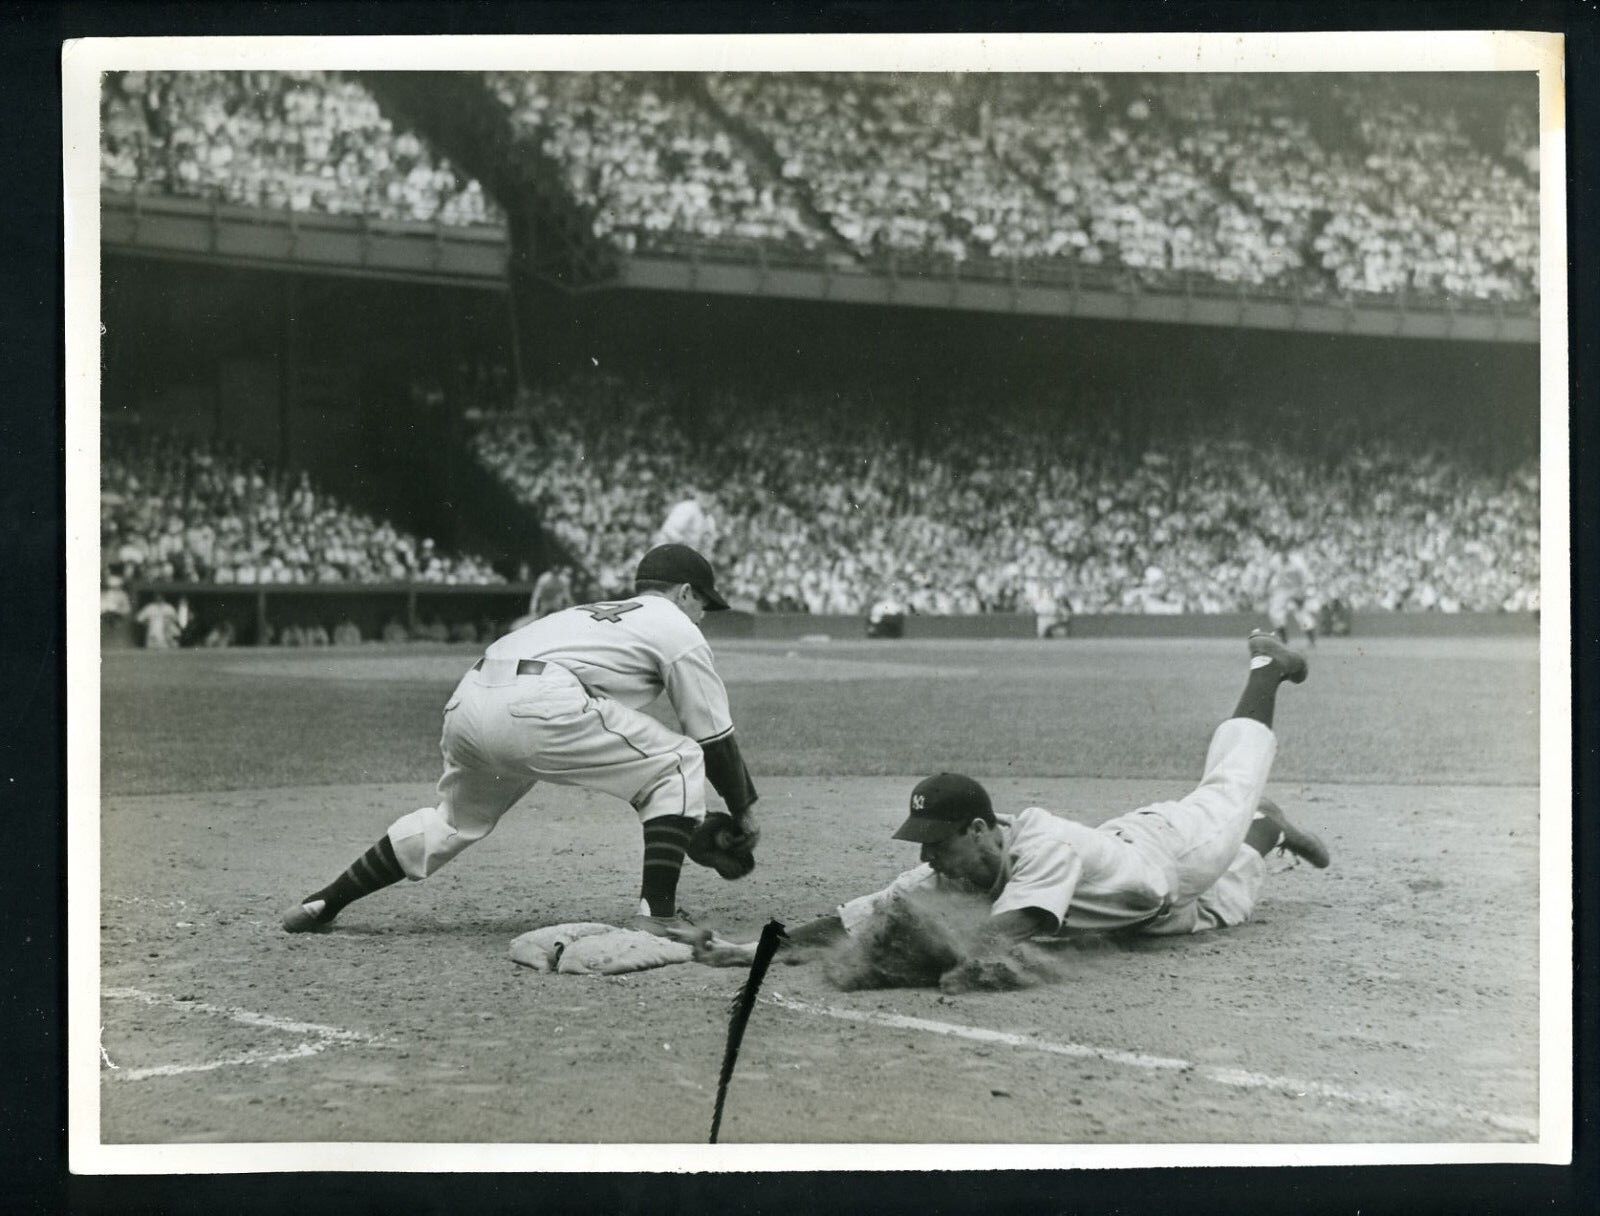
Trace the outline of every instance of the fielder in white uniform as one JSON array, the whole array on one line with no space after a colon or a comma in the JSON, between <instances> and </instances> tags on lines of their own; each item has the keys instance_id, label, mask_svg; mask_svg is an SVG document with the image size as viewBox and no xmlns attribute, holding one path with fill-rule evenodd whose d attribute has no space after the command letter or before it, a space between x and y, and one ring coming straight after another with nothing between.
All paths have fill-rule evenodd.
<instances>
[{"instance_id":1,"label":"fielder in white uniform","mask_svg":"<svg viewBox=\"0 0 1600 1216\"><path fill-rule=\"evenodd\" d=\"M701 860L694 843L706 828L733 832L741 841L749 871L758 834L751 809L758 798L736 741L726 692L699 624L707 610L726 609L706 558L683 545L664 545L647 552L637 569L633 598L571 607L535 621L495 641L462 679L445 705L437 804L405 815L340 877L284 913L283 928L296 933L327 928L346 904L402 879L422 880L492 831L499 819L540 781L602 791L632 804L643 825L644 853L639 927L667 930L676 914L676 888L685 852ZM685 731L678 734L640 711L665 692ZM727 805L728 815L706 816L707 779ZM743 876L718 865L724 877Z\"/></svg>"},{"instance_id":2,"label":"fielder in white uniform","mask_svg":"<svg viewBox=\"0 0 1600 1216\"><path fill-rule=\"evenodd\" d=\"M177 648L183 625L179 612L158 592L151 602L142 607L134 619L145 628L144 646L151 649Z\"/></svg>"},{"instance_id":3,"label":"fielder in white uniform","mask_svg":"<svg viewBox=\"0 0 1600 1216\"><path fill-rule=\"evenodd\" d=\"M1276 847L1286 848L1320 868L1328 865L1328 852L1317 838L1289 823L1276 804L1262 797L1277 745L1270 724L1280 681L1303 682L1308 669L1304 658L1267 633L1250 637L1251 670L1235 714L1215 729L1199 786L1181 800L1153 804L1092 828L1033 806L1014 816L995 815L984 787L967 777L945 773L924 780L912 791L909 816L894 838L920 843L922 863L882 890L842 904L835 914L797 927L788 936L796 945L817 944L851 933L897 893L929 888L984 896L990 902L990 915L978 955L946 974L944 987L960 991L962 971L1032 935L1123 930L1147 934L1185 934L1243 923L1250 918L1265 871L1264 856Z\"/></svg>"},{"instance_id":4,"label":"fielder in white uniform","mask_svg":"<svg viewBox=\"0 0 1600 1216\"><path fill-rule=\"evenodd\" d=\"M1268 616L1271 628L1281 641L1288 643L1288 623L1292 617L1304 633L1309 646L1315 646L1317 626L1322 604L1312 587L1311 572L1303 553L1295 552L1275 571L1269 593Z\"/></svg>"},{"instance_id":5,"label":"fielder in white uniform","mask_svg":"<svg viewBox=\"0 0 1600 1216\"><path fill-rule=\"evenodd\" d=\"M714 547L719 530L716 522L700 500L698 489L689 485L685 490L683 499L673 504L655 538L657 544L682 544L708 553Z\"/></svg>"}]
</instances>

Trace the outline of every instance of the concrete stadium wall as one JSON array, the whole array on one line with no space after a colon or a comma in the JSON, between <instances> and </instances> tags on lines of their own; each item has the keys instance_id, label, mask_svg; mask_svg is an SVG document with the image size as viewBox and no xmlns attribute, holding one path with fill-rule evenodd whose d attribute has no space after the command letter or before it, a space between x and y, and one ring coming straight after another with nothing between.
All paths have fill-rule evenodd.
<instances>
[{"instance_id":1,"label":"concrete stadium wall","mask_svg":"<svg viewBox=\"0 0 1600 1216\"><path fill-rule=\"evenodd\" d=\"M1538 636L1538 617L1532 613L1470 614L1371 612L1355 615L1351 635L1365 637L1445 637ZM1076 617L1071 624L1071 638L1157 637L1241 637L1266 623L1264 614L1238 613L1232 614L1163 616L1157 615L1114 614ZM708 616L704 628L709 638L741 638L793 640L809 635L825 635L842 640L865 637L865 618L857 616L729 613ZM1034 638L1035 618L1027 613L947 617L913 616L906 619L906 639L981 639Z\"/></svg>"},{"instance_id":2,"label":"concrete stadium wall","mask_svg":"<svg viewBox=\"0 0 1600 1216\"><path fill-rule=\"evenodd\" d=\"M500 632L526 610L531 586L517 583L483 587L400 584L357 586L317 585L220 586L212 584L142 584L129 589L135 611L159 592L175 603L185 597L203 631L224 620L233 621L240 643L250 644L269 621L274 631L290 624L320 624L329 629L342 618L354 620L368 639L376 636L385 622L397 618L414 631L420 622L437 618L448 624L469 620L484 630ZM1471 637L1538 636L1538 616L1530 613L1468 614L1368 612L1355 615L1351 634L1361 637ZM1241 637L1266 623L1262 613L1172 616L1117 614L1076 617L1069 633L1074 638L1186 637L1205 638ZM710 639L796 640L815 634L846 641L866 637L864 616L729 612L707 615L703 628ZM1036 632L1033 615L1011 613L967 616L909 616L905 623L905 639L965 640L1033 638ZM138 645L138 629L128 618L105 621L101 644L109 649Z\"/></svg>"}]
</instances>

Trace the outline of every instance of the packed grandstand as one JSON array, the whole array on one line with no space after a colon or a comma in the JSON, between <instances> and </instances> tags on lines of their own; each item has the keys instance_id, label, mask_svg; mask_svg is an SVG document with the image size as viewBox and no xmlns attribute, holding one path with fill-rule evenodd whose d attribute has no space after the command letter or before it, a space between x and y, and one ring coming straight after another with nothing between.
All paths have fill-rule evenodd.
<instances>
[{"instance_id":1,"label":"packed grandstand","mask_svg":"<svg viewBox=\"0 0 1600 1216\"><path fill-rule=\"evenodd\" d=\"M893 258L915 265L1003 263L1037 275L1114 271L1154 288L1184 283L1312 295L1529 302L1538 299L1537 125L1530 97L1486 107L1430 85L1375 77L1014 75L487 73L485 84L517 138L553 160L571 197L590 214L593 234L627 251L671 251L691 244L744 243L871 264ZM359 78L324 72L113 72L102 94L102 180L107 189L210 198L248 206L460 224L498 223L502 213L481 187L388 118Z\"/></svg>"},{"instance_id":2,"label":"packed grandstand","mask_svg":"<svg viewBox=\"0 0 1600 1216\"><path fill-rule=\"evenodd\" d=\"M1364 610L1523 611L1538 607L1538 478L1532 462L1504 475L1476 471L1466 462L1372 438L1336 459L1247 437L1177 438L1131 447L1109 427L1040 429L1034 416L991 411L981 424L894 435L862 401L819 395L692 397L693 421L683 416L684 402L596 376L565 387L540 391L524 409L485 416L474 440L476 456L533 507L603 596L627 590L633 561L654 541L671 507L693 493L712 522L707 541L730 596L759 610L860 614L887 597L929 614L1033 611L1049 600L1079 613L1248 611L1262 606L1285 558L1302 556L1320 597Z\"/></svg>"},{"instance_id":3,"label":"packed grandstand","mask_svg":"<svg viewBox=\"0 0 1600 1216\"><path fill-rule=\"evenodd\" d=\"M107 73L101 96L101 181L105 189L206 198L240 206L459 224L483 224L500 218L478 182L464 178L412 133L395 128L368 90L352 79L317 71L192 71Z\"/></svg>"},{"instance_id":4,"label":"packed grandstand","mask_svg":"<svg viewBox=\"0 0 1600 1216\"><path fill-rule=\"evenodd\" d=\"M1463 301L1537 302L1537 129L1531 107L1430 103L1406 84L1278 77L945 76L487 73L484 86L514 131L561 169L564 189L592 215L594 235L624 250L669 253L693 242L757 242L769 250L848 260L1008 261L1046 274L1064 267L1116 270L1157 288L1186 280L1314 296L1411 294ZM1527 612L1538 608L1538 465L1490 469L1449 451L1370 434L1330 454L1219 423L1211 434L1130 440L1102 420L1054 421L1022 403L987 405L961 426L897 433L850 389L698 393L691 421L671 390L596 373L474 409L471 455L537 515L568 557L580 595L616 595L676 504L696 498L725 593L749 610L860 614L888 600L920 613L1213 613L1260 609L1289 555L1307 565L1318 597L1359 610ZM502 211L480 185L387 116L359 76L308 72L114 72L102 92L102 181L105 189L204 198L245 206L463 225L502 222ZM347 506L303 475L210 442L108 431L103 457L102 542L105 578L136 583L496 583L508 574Z\"/></svg>"},{"instance_id":5,"label":"packed grandstand","mask_svg":"<svg viewBox=\"0 0 1600 1216\"><path fill-rule=\"evenodd\" d=\"M1538 476L1533 462L1497 476L1445 455L1371 439L1332 460L1243 437L1157 441L1133 450L1111 428L1040 431L1024 417L885 441L882 420L840 398L696 399L692 424L673 400L601 376L538 392L519 408L480 414L472 445L476 458L534 510L570 558L581 593L601 598L626 593L637 557L656 540L673 505L694 495L710 522L704 541L731 599L750 610L858 614L887 599L926 615L1040 611L1046 603L1077 613L1215 613L1259 609L1289 554L1306 562L1317 596L1361 610L1526 611L1538 608ZM124 437L107 445L102 478L102 549L107 571L128 582L490 584L504 579L483 559L451 554L341 503L301 474L278 471L221 445L163 436Z\"/></svg>"},{"instance_id":6,"label":"packed grandstand","mask_svg":"<svg viewBox=\"0 0 1600 1216\"><path fill-rule=\"evenodd\" d=\"M105 574L130 583L321 584L402 582L484 584L504 581L485 561L439 552L431 539L411 536L350 507L314 485L305 473L276 469L227 445L160 434L133 434L122 428L108 433L102 456L101 545Z\"/></svg>"}]
</instances>

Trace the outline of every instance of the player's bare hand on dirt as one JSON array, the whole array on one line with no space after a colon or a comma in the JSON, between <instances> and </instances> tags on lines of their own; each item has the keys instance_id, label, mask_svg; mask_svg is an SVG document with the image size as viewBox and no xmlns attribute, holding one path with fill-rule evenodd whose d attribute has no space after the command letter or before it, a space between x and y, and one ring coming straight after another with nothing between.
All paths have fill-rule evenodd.
<instances>
[{"instance_id":1,"label":"player's bare hand on dirt","mask_svg":"<svg viewBox=\"0 0 1600 1216\"><path fill-rule=\"evenodd\" d=\"M628 927L690 946L693 951L694 961L711 966L748 966L754 958L755 943L739 943L720 937L710 928L691 925L685 921L639 914L630 921Z\"/></svg>"},{"instance_id":2,"label":"player's bare hand on dirt","mask_svg":"<svg viewBox=\"0 0 1600 1216\"><path fill-rule=\"evenodd\" d=\"M629 920L627 927L688 945L695 949L697 953L709 947L714 937L713 930L693 925L686 921L665 917L657 917L642 913Z\"/></svg>"},{"instance_id":3,"label":"player's bare hand on dirt","mask_svg":"<svg viewBox=\"0 0 1600 1216\"><path fill-rule=\"evenodd\" d=\"M958 994L976 991L1008 991L1028 987L1031 981L1026 969L1013 954L976 957L965 961L945 972L940 978L939 989L948 994Z\"/></svg>"},{"instance_id":4,"label":"player's bare hand on dirt","mask_svg":"<svg viewBox=\"0 0 1600 1216\"><path fill-rule=\"evenodd\" d=\"M704 945L695 947L694 961L704 965L720 967L749 966L755 958L756 943L736 943L722 940L713 936Z\"/></svg>"}]
</instances>

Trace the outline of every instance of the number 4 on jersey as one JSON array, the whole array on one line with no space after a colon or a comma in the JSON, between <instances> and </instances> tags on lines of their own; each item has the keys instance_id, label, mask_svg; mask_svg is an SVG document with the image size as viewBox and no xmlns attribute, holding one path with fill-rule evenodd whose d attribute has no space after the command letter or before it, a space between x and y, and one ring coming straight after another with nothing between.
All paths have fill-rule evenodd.
<instances>
[{"instance_id":1,"label":"number 4 on jersey","mask_svg":"<svg viewBox=\"0 0 1600 1216\"><path fill-rule=\"evenodd\" d=\"M623 614L643 607L638 601L621 601L619 602L603 602L582 606L580 610L588 612L593 620L618 623Z\"/></svg>"}]
</instances>

